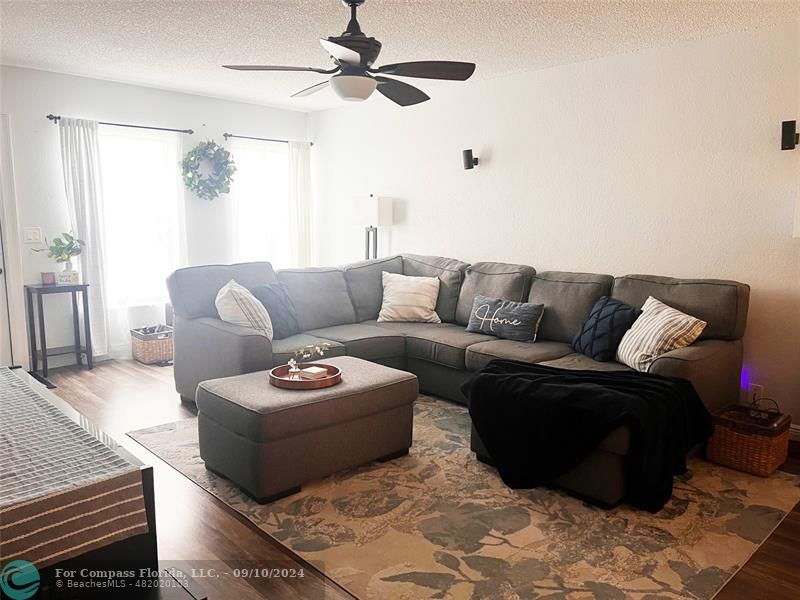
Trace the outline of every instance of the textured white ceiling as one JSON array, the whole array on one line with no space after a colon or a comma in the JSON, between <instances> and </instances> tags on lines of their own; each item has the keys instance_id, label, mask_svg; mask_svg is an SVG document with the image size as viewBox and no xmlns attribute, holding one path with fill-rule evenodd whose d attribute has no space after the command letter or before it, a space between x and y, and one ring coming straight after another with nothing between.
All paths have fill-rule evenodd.
<instances>
[{"instance_id":1,"label":"textured white ceiling","mask_svg":"<svg viewBox=\"0 0 800 600\"><path fill-rule=\"evenodd\" d=\"M219 68L224 63L260 63L326 67L331 63L316 39L343 32L349 15L339 0L290 0L250 1L208 0L36 1L0 0L0 63L62 72L309 111L336 106L341 102L328 90L305 99L289 99L291 93L321 80L324 76L306 73L240 73ZM800 16L800 1L669 0L607 1L417 0L368 0L358 13L363 30L383 42L383 50L377 64L424 59L463 60L478 63L475 78L487 78L514 71L535 69L760 27ZM417 79L408 81L432 93L441 86L466 85L458 83L435 83ZM386 101L377 95L373 101Z\"/></svg>"}]
</instances>

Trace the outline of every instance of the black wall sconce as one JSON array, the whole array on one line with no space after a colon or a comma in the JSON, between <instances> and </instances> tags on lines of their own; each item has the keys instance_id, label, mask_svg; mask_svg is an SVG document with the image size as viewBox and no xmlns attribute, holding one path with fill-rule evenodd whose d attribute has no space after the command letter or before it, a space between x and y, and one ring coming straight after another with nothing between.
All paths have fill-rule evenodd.
<instances>
[{"instance_id":1,"label":"black wall sconce","mask_svg":"<svg viewBox=\"0 0 800 600\"><path fill-rule=\"evenodd\" d=\"M781 150L794 150L800 143L800 134L797 133L797 121L782 121Z\"/></svg>"},{"instance_id":2,"label":"black wall sconce","mask_svg":"<svg viewBox=\"0 0 800 600\"><path fill-rule=\"evenodd\" d=\"M472 169L479 164L479 160L477 157L473 157L473 153L472 149L467 149L462 151L464 169L468 170Z\"/></svg>"}]
</instances>

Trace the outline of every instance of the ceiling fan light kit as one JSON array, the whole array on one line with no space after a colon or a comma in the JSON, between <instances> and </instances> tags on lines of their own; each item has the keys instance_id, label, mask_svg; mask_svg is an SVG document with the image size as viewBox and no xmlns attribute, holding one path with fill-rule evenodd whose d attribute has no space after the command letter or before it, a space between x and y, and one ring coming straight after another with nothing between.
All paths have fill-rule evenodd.
<instances>
[{"instance_id":1,"label":"ceiling fan light kit","mask_svg":"<svg viewBox=\"0 0 800 600\"><path fill-rule=\"evenodd\" d=\"M348 75L340 74L332 77L330 81L330 86L339 97L346 101L363 101L370 97L377 87L378 81L370 77L366 77L358 75Z\"/></svg>"},{"instance_id":2,"label":"ceiling fan light kit","mask_svg":"<svg viewBox=\"0 0 800 600\"><path fill-rule=\"evenodd\" d=\"M384 75L457 81L466 81L475 71L475 63L451 61L421 61L389 64L376 68L372 67L382 48L381 42L364 34L357 20L357 10L366 0L343 0L343 4L350 8L351 16L346 29L340 36L331 36L326 39L320 39L320 44L328 53L335 64L333 69L268 65L222 65L226 68L239 71L279 71L310 72L332 75L330 80L318 83L297 92L291 97L306 97L330 86L339 97L348 101L363 101L370 97L375 90L400 106L409 106L429 100L429 96L417 88L401 81L387 77Z\"/></svg>"}]
</instances>

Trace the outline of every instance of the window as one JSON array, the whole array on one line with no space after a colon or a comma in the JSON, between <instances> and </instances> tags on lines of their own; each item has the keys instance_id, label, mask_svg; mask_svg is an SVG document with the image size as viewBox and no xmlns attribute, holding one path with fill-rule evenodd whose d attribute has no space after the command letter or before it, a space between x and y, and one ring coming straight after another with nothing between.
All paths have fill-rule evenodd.
<instances>
[{"instance_id":1,"label":"window","mask_svg":"<svg viewBox=\"0 0 800 600\"><path fill-rule=\"evenodd\" d=\"M103 212L104 262L108 305L110 309L164 304L167 300L166 277L183 263L183 190L179 172L180 152L180 141L177 133L127 129L115 127L101 127L99 135L103 193Z\"/></svg>"},{"instance_id":2,"label":"window","mask_svg":"<svg viewBox=\"0 0 800 600\"><path fill-rule=\"evenodd\" d=\"M229 146L237 170L234 175L231 194L233 222L233 255L236 262L253 261L270 261L276 268L293 266L289 203L289 164L287 143L269 142L241 139L231 139Z\"/></svg>"}]
</instances>

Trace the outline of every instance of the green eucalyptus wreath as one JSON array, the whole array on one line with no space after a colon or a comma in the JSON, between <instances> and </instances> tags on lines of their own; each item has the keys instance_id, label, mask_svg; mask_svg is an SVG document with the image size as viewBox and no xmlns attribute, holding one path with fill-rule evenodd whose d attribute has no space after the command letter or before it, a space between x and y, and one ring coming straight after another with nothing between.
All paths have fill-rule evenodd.
<instances>
[{"instance_id":1,"label":"green eucalyptus wreath","mask_svg":"<svg viewBox=\"0 0 800 600\"><path fill-rule=\"evenodd\" d=\"M230 153L214 141L207 141L199 144L186 154L181 164L182 170L182 176L186 187L193 192L200 198L208 200L213 200L223 193L229 193L232 176L236 169ZM200 166L204 161L208 161L212 167L210 173L206 176L201 176L199 170Z\"/></svg>"}]
</instances>

